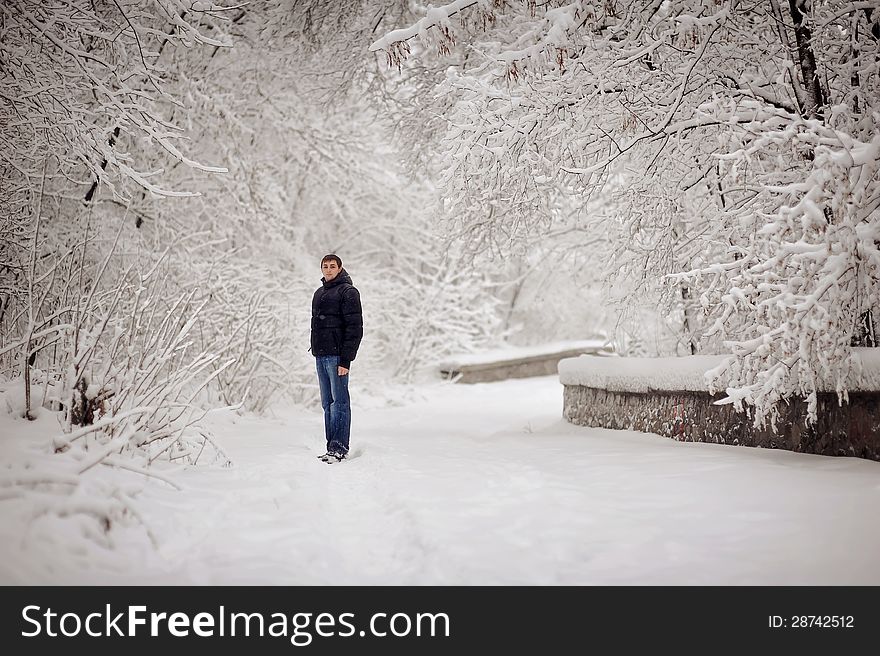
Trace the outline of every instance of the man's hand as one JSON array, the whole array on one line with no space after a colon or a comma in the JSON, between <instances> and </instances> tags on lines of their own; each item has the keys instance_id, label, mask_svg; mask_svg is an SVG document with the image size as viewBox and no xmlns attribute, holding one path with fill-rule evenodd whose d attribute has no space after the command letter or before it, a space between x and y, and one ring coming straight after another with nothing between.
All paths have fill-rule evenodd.
<instances>
[{"instance_id":1,"label":"man's hand","mask_svg":"<svg viewBox=\"0 0 880 656\"><path fill-rule=\"evenodd\" d=\"M350 370L342 366L338 366L338 375L340 376L344 376L348 374L349 371Z\"/></svg>"}]
</instances>

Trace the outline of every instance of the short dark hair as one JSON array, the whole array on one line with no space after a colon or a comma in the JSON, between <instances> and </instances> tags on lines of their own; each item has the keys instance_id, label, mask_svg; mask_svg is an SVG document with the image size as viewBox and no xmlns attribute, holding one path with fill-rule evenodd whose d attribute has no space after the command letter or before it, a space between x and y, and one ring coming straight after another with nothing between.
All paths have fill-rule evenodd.
<instances>
[{"instance_id":1,"label":"short dark hair","mask_svg":"<svg viewBox=\"0 0 880 656\"><path fill-rule=\"evenodd\" d=\"M328 254L322 258L321 262L322 266L325 261L335 260L337 264L340 269L342 268L342 261L340 257L335 254Z\"/></svg>"}]
</instances>

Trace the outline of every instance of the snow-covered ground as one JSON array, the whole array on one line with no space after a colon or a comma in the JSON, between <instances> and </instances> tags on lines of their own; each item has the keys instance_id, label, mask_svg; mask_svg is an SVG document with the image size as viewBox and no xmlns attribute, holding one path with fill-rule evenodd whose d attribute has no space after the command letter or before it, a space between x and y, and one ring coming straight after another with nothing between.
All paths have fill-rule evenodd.
<instances>
[{"instance_id":1,"label":"snow-covered ground","mask_svg":"<svg viewBox=\"0 0 880 656\"><path fill-rule=\"evenodd\" d=\"M417 387L417 399L402 405L369 408L358 404L357 380L353 378L354 416L351 460L327 466L314 457L323 450L320 410L278 409L271 420L225 416L214 419L215 434L235 463L232 468L192 468L174 476L183 490L106 467L93 472L142 487L137 507L159 546L154 549L141 526L113 527L108 545L64 536L78 529L74 517L23 521L33 515L32 500L0 495L0 583L192 584L880 584L880 463L719 445L681 443L649 434L575 427L561 419L562 389L556 376L474 385L435 384ZM29 429L24 423L4 417L0 432Z\"/></svg>"}]
</instances>

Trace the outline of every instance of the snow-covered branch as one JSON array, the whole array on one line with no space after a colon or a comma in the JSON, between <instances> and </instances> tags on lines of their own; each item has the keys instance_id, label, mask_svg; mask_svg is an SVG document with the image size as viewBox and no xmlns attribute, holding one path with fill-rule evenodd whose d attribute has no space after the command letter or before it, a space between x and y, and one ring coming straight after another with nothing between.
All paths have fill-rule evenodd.
<instances>
[{"instance_id":1,"label":"snow-covered branch","mask_svg":"<svg viewBox=\"0 0 880 656\"><path fill-rule=\"evenodd\" d=\"M474 4L447 7L373 43L399 65L402 39L416 47L423 71L443 70L432 79L425 72L417 106L420 116L430 115L445 217L452 230L478 254L512 250L553 229L570 207L580 211L582 226L609 233L611 293L636 306L660 302L670 323L678 322L684 352L734 350L738 359L727 371L729 388L756 407L756 420L772 419L775 403L793 396L810 396L819 373L844 380L851 343L876 344L878 211L880 204L877 145L880 51L873 6L853 2L773 3L767 8L726 1L710 8L691 0L652 2L548 3L537 10L529 2L511 2L485 22L458 20L454 34L443 18L454 8L464 15L478 10ZM592 226L590 208L598 203L612 207L604 226ZM449 29L438 59L430 34Z\"/></svg>"}]
</instances>

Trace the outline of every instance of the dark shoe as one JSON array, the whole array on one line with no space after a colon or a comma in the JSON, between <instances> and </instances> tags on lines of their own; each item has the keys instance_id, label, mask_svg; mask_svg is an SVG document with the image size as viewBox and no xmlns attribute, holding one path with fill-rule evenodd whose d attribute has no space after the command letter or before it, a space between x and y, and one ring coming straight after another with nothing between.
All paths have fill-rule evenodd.
<instances>
[{"instance_id":1,"label":"dark shoe","mask_svg":"<svg viewBox=\"0 0 880 656\"><path fill-rule=\"evenodd\" d=\"M331 464L340 462L346 458L346 454L339 452L332 452L328 453L328 457L323 461Z\"/></svg>"}]
</instances>

